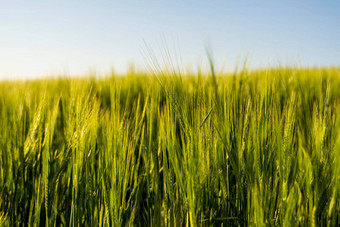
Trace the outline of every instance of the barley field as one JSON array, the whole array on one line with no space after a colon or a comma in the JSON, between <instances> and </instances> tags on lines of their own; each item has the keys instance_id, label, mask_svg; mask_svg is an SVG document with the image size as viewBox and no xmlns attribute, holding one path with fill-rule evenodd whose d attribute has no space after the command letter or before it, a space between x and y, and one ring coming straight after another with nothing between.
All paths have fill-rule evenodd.
<instances>
[{"instance_id":1,"label":"barley field","mask_svg":"<svg viewBox=\"0 0 340 227\"><path fill-rule=\"evenodd\" d=\"M103 78L55 78L26 81L1 81L0 87L0 226L340 226L340 68L298 69L284 67L254 71L241 70L231 74L221 75L197 73L182 75L169 71L164 71L154 74L131 72L123 77L113 75Z\"/></svg>"}]
</instances>

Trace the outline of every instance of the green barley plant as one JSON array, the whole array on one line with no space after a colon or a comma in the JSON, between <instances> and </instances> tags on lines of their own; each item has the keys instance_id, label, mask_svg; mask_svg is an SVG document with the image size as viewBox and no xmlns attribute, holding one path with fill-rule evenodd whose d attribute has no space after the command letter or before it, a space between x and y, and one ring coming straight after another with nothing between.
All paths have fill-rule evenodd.
<instances>
[{"instance_id":1,"label":"green barley plant","mask_svg":"<svg viewBox=\"0 0 340 227\"><path fill-rule=\"evenodd\" d=\"M165 70L153 74L131 71L124 77L112 75L105 78L72 78L44 79L28 81L1 81L0 86L0 226L246 226L339 226L340 220L340 68L309 69L279 68L254 71L241 70L231 74L215 73L212 62L211 73L183 74Z\"/></svg>"}]
</instances>

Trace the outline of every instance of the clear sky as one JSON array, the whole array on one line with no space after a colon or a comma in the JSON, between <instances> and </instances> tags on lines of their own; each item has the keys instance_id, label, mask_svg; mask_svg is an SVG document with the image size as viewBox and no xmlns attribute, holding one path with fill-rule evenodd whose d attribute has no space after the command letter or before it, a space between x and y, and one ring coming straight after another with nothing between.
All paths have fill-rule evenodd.
<instances>
[{"instance_id":1,"label":"clear sky","mask_svg":"<svg viewBox=\"0 0 340 227\"><path fill-rule=\"evenodd\" d=\"M225 61L226 70L233 70L238 59L242 62L247 56L252 68L263 67L276 64L306 66L340 66L340 1L336 0L302 0L266 1L262 0L216 1L190 0L148 1L144 0L108 1L63 1L18 1L13 0L0 2L0 78L28 78L56 74L81 75L91 71L108 72L113 68L116 72L124 72L133 61L137 68L144 68L150 54L147 50L147 46L153 50L160 62L168 48L172 59L178 61L180 65L196 67L201 64L206 64L205 46L209 46L213 53L214 60L218 67Z\"/></svg>"}]
</instances>

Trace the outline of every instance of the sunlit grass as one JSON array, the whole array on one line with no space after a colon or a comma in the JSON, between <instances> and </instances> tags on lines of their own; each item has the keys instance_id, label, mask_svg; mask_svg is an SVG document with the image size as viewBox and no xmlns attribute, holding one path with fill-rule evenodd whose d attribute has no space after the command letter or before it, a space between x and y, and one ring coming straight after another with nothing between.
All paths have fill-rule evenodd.
<instances>
[{"instance_id":1,"label":"sunlit grass","mask_svg":"<svg viewBox=\"0 0 340 227\"><path fill-rule=\"evenodd\" d=\"M137 225L142 226L253 225L286 226L339 225L340 211L340 68L318 69L280 68L249 72L244 70L231 75L174 75L165 71L156 76L132 73L124 77L110 77L103 79L49 79L26 82L0 82L0 225L12 226L24 223L39 226L116 226Z\"/></svg>"}]
</instances>

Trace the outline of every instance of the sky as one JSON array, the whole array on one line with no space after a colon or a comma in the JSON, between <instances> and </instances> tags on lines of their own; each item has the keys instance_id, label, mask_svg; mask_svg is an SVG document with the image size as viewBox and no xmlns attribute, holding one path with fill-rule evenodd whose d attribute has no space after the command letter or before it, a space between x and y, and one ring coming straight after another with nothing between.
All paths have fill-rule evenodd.
<instances>
[{"instance_id":1,"label":"sky","mask_svg":"<svg viewBox=\"0 0 340 227\"><path fill-rule=\"evenodd\" d=\"M277 1L253 0L227 1L189 0L149 1L145 0L107 1L63 1L44 1L40 0L24 1L11 0L0 2L0 79L20 78L24 79L48 76L79 76L91 73L103 74L112 72L123 73L132 65L137 69L146 70L158 62L162 68L170 62L181 68L194 68L207 66L207 49L209 50L217 67L230 72L247 60L249 67L254 69L270 66L283 65L307 67L340 66L340 1L293 0Z\"/></svg>"}]
</instances>

